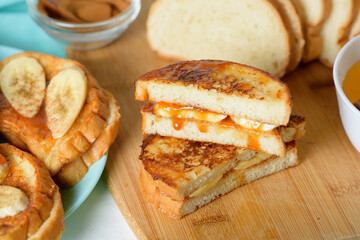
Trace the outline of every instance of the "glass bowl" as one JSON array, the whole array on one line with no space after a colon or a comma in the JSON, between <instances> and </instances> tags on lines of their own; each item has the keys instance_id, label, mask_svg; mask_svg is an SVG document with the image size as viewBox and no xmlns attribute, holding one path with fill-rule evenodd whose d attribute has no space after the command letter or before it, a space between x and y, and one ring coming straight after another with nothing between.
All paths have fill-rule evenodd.
<instances>
[{"instance_id":1,"label":"glass bowl","mask_svg":"<svg viewBox=\"0 0 360 240\"><path fill-rule=\"evenodd\" d=\"M53 37L64 42L69 43L70 48L78 50L91 50L100 48L105 46L112 42L119 37L136 18L138 16L141 6L141 0L131 0L131 2L127 9L114 17L107 20L93 23L73 23L57 20L44 15L37 10L38 0L26 0L27 2L30 17L48 34Z\"/></svg>"}]
</instances>

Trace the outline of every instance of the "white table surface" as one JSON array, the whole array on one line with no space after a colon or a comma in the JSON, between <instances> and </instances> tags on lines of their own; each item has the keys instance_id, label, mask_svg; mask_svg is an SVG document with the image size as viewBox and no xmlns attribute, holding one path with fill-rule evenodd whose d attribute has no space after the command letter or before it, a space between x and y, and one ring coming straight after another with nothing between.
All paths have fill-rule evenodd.
<instances>
[{"instance_id":1,"label":"white table surface","mask_svg":"<svg viewBox=\"0 0 360 240\"><path fill-rule=\"evenodd\" d=\"M65 226L66 230L63 232L61 240L74 240L83 239L89 240L126 239L135 240L136 238L117 206L115 202L107 188L102 176L93 191L80 207L65 221Z\"/></svg>"}]
</instances>

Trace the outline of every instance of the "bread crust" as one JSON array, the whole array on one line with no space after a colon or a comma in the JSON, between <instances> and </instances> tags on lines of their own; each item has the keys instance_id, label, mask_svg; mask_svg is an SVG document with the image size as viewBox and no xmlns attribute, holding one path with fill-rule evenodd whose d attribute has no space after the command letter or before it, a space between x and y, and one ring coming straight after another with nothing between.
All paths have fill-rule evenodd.
<instances>
[{"instance_id":1,"label":"bread crust","mask_svg":"<svg viewBox=\"0 0 360 240\"><path fill-rule=\"evenodd\" d=\"M34 58L41 64L44 69L47 83L60 71L68 67L78 67L83 70L88 81L88 94L83 107L73 124L66 134L60 138L56 139L53 138L49 129L46 124L46 116L43 103L38 114L30 119L24 117L14 110L0 91L0 130L8 141L24 150L28 150L45 163L51 174L53 176L62 171L63 166L68 165L89 150L93 144L102 133L108 124L107 120L111 117L109 107L114 104L114 99L110 94L100 87L96 81L83 65L75 61L68 59L63 59L44 54L33 52L22 52L0 61L0 71L9 62L15 58L25 56ZM101 149L109 143L111 139L118 132L114 132L112 135L104 134L101 138L103 143ZM119 119L115 118L113 125L118 125ZM96 160L92 159L88 163L89 166ZM99 141L97 142L97 148L99 148ZM106 137L110 138L106 143ZM111 128L115 131L118 128Z\"/></svg>"},{"instance_id":2,"label":"bread crust","mask_svg":"<svg viewBox=\"0 0 360 240\"><path fill-rule=\"evenodd\" d=\"M13 216L9 216L0 219L0 233L1 239L30 239L34 236L41 236L35 239L56 239L60 238L61 234L64 230L64 214L58 186L53 181L48 171L42 162L38 160L33 156L18 149L8 144L0 144L0 154L4 157L11 167L6 177L2 183L4 185L15 187L23 191L29 199L29 203L24 210Z\"/></svg>"}]
</instances>

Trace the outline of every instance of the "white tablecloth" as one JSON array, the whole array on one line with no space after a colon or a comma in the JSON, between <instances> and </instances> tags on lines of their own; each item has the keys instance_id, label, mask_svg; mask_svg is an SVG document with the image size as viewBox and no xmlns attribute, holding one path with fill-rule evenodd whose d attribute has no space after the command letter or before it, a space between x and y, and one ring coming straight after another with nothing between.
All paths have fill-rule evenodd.
<instances>
[{"instance_id":1,"label":"white tablecloth","mask_svg":"<svg viewBox=\"0 0 360 240\"><path fill-rule=\"evenodd\" d=\"M78 240L84 239L88 240L129 239L133 240L137 239L128 225L107 188L102 176L101 178L90 195L85 201L65 222L65 227L66 229L62 236L61 240Z\"/></svg>"}]
</instances>

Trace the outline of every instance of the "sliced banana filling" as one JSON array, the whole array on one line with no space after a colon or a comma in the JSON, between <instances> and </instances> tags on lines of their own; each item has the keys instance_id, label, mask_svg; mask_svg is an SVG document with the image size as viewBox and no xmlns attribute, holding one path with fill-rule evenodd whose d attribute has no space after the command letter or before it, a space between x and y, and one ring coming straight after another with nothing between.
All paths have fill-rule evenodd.
<instances>
[{"instance_id":1,"label":"sliced banana filling","mask_svg":"<svg viewBox=\"0 0 360 240\"><path fill-rule=\"evenodd\" d=\"M202 121L206 121L214 123L220 122L228 117L227 115L217 113L192 107L169 103L164 102L160 102L155 104L154 109L154 114L161 117L188 119L193 119ZM244 118L238 117L230 117L234 124L249 129L260 131L270 131L277 127L277 125L273 125L252 120Z\"/></svg>"},{"instance_id":2,"label":"sliced banana filling","mask_svg":"<svg viewBox=\"0 0 360 240\"><path fill-rule=\"evenodd\" d=\"M261 152L257 152L253 157L248 160L240 160L237 164L231 171L235 171L244 170L253 166L263 161L264 161L272 156L273 155ZM224 175L220 175L211 181L203 185L197 189L189 195L189 198L192 198L200 196L205 194L210 190L215 187L220 180L221 180Z\"/></svg>"},{"instance_id":3,"label":"sliced banana filling","mask_svg":"<svg viewBox=\"0 0 360 240\"><path fill-rule=\"evenodd\" d=\"M239 161L237 165L234 169L235 170L243 170L255 165L271 157L272 155L267 153L259 152L257 152L257 154L249 160L245 161Z\"/></svg>"},{"instance_id":4,"label":"sliced banana filling","mask_svg":"<svg viewBox=\"0 0 360 240\"><path fill-rule=\"evenodd\" d=\"M9 216L13 216L17 214L25 209L29 203L29 199L28 198L25 194L24 192L17 188L9 186L0 185L0 218L3 218Z\"/></svg>"},{"instance_id":5,"label":"sliced banana filling","mask_svg":"<svg viewBox=\"0 0 360 240\"><path fill-rule=\"evenodd\" d=\"M220 114L204 110L197 109L192 107L188 107L164 102L160 102L155 105L154 109L154 113L158 116L165 117L170 117L170 118L174 117L188 119L193 119L212 122L219 122L226 118L228 116L226 115Z\"/></svg>"},{"instance_id":6,"label":"sliced banana filling","mask_svg":"<svg viewBox=\"0 0 360 240\"><path fill-rule=\"evenodd\" d=\"M262 131L270 131L277 127L277 125L273 125L256 121L244 118L238 117L231 117L231 118L236 124L241 126L245 128L257 130Z\"/></svg>"},{"instance_id":7,"label":"sliced banana filling","mask_svg":"<svg viewBox=\"0 0 360 240\"><path fill-rule=\"evenodd\" d=\"M220 175L214 179L206 184L202 186L189 195L190 198L197 197L204 194L210 190L212 188L219 182L223 175Z\"/></svg>"}]
</instances>

